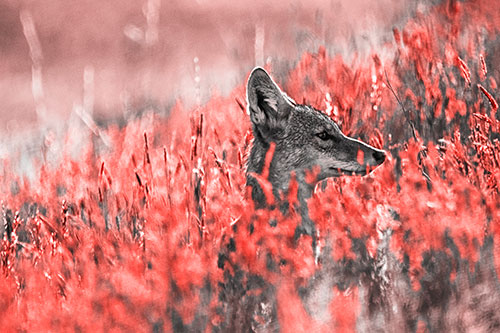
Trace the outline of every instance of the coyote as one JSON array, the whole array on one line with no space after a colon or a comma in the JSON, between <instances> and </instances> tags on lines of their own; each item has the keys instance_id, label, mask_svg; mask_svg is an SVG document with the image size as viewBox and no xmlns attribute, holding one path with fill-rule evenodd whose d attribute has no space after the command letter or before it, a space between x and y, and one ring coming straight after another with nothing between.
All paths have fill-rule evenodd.
<instances>
[{"instance_id":1,"label":"coyote","mask_svg":"<svg viewBox=\"0 0 500 333\"><path fill-rule=\"evenodd\" d=\"M272 145L274 150L270 163L266 168L267 181L271 184L275 201L284 212L288 209L287 195L293 173L298 186L297 199L303 223L301 232L310 235L314 233L314 224L309 220L306 201L312 194L316 183L326 178L344 175L365 175L384 162L386 155L384 151L344 135L334 121L325 114L309 106L298 104L284 93L263 68L257 67L250 74L247 85L247 102L254 138L247 165L247 185L252 187L252 198L257 208L270 207L269 203L258 180L265 169L265 159L268 151Z\"/></svg>"}]
</instances>

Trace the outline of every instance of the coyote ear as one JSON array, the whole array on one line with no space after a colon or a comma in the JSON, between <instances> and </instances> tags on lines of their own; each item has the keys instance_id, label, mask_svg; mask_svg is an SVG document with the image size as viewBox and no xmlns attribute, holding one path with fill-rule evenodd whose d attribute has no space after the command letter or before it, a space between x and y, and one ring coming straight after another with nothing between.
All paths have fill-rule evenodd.
<instances>
[{"instance_id":1,"label":"coyote ear","mask_svg":"<svg viewBox=\"0 0 500 333\"><path fill-rule=\"evenodd\" d=\"M284 94L264 69L260 67L256 67L249 76L247 87L247 97L248 113L253 124L258 128L262 130L267 131L280 128L289 116L294 102L289 97Z\"/></svg>"}]
</instances>

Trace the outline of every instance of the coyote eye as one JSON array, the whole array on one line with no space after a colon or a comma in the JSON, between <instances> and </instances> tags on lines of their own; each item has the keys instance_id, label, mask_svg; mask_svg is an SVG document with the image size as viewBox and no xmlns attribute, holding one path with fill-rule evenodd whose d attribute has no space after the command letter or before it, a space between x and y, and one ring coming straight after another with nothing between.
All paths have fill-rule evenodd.
<instances>
[{"instance_id":1,"label":"coyote eye","mask_svg":"<svg viewBox=\"0 0 500 333\"><path fill-rule=\"evenodd\" d=\"M326 141L330 139L331 137L326 131L322 131L324 132L321 132L315 135L319 138L324 141Z\"/></svg>"}]
</instances>

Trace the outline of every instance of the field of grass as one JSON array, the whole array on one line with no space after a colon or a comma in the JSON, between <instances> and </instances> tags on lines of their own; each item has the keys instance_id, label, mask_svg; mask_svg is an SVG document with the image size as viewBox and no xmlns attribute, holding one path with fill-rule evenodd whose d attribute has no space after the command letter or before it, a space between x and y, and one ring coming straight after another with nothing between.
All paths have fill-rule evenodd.
<instances>
[{"instance_id":1,"label":"field of grass","mask_svg":"<svg viewBox=\"0 0 500 333\"><path fill-rule=\"evenodd\" d=\"M61 158L54 162L44 151L34 163L35 175L30 181L15 171L9 158L1 161L0 191L2 210L0 261L0 326L2 331L152 331L156 332L319 331L492 331L499 329L500 273L500 119L498 111L500 72L500 14L497 1L444 1L419 12L393 31L393 39L365 54L355 54L348 60L321 47L314 53L304 53L289 71L266 66L281 86L294 100L323 110L335 120L345 133L388 151L388 160L367 177L343 177L320 184L309 202L310 215L316 224L322 254L319 262L315 262L309 235L293 239L299 217L254 209L245 186L245 159L253 140L245 103L245 81L224 96L214 95L202 105L188 108L179 100L165 112L148 112L121 122L98 125L87 118L87 127L76 133L69 130L60 146ZM75 157L75 141L81 149Z\"/></svg>"}]
</instances>

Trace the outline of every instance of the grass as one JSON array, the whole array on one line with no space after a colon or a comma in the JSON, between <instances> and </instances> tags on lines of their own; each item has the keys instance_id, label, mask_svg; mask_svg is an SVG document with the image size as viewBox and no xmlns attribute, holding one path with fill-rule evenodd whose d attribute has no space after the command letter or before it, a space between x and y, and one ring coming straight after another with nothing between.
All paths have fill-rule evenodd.
<instances>
[{"instance_id":1,"label":"grass","mask_svg":"<svg viewBox=\"0 0 500 333\"><path fill-rule=\"evenodd\" d=\"M245 158L253 138L245 110L243 82L226 97L214 96L205 104L187 111L179 101L166 116L149 114L122 124L98 128L101 134L89 134L77 159L63 144L61 161L55 166L43 159L37 164L35 181L24 180L4 161L1 181L3 221L1 249L0 304L3 331L62 330L89 331L234 331L262 327L280 328L284 331L319 330L363 330L364 325L400 325L405 329L437 329L445 327L493 327L493 316L470 324L441 311L467 313L468 303L485 312L491 302L476 300L495 299L500 267L499 150L498 85L500 78L495 51L500 21L487 2L447 2L431 7L426 14L418 13L400 31L394 28L394 40L366 57L354 57L350 64L321 48L314 54L305 53L281 85L292 98L326 111L346 133L390 152L390 158L370 176L333 179L318 187L309 207L323 252L322 262L315 264L309 236L293 237L299 218L266 211L255 211L245 186ZM328 278L327 298L314 297L315 281ZM387 303L407 312L404 321L386 312ZM322 312L307 302L314 298L326 300ZM464 305L454 300L469 293L477 298ZM277 227L268 223L271 216L278 220ZM444 290L437 300L432 297L438 290ZM68 143L76 133L68 133Z\"/></svg>"}]
</instances>

